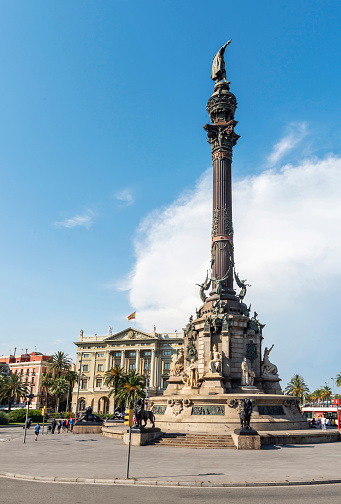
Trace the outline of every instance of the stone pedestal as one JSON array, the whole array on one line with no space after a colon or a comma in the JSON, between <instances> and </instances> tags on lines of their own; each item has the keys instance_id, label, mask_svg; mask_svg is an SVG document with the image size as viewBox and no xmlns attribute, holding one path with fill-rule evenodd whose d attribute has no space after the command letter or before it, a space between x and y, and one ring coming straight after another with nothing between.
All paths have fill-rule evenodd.
<instances>
[{"instance_id":1,"label":"stone pedestal","mask_svg":"<svg viewBox=\"0 0 341 504\"><path fill-rule=\"evenodd\" d=\"M224 394L225 392L223 377L220 373L207 373L203 378L203 382L201 386L201 393L210 395L211 394Z\"/></svg>"},{"instance_id":2,"label":"stone pedestal","mask_svg":"<svg viewBox=\"0 0 341 504\"><path fill-rule=\"evenodd\" d=\"M232 436L237 449L244 450L257 450L261 449L261 440L260 436L257 432L252 429L247 430L236 430Z\"/></svg>"},{"instance_id":3,"label":"stone pedestal","mask_svg":"<svg viewBox=\"0 0 341 504\"><path fill-rule=\"evenodd\" d=\"M144 428L143 430L137 429L132 429L131 434L131 446L141 446L146 445L150 442L160 437L162 433L160 428ZM128 429L123 435L123 440L124 444L129 444L129 429Z\"/></svg>"},{"instance_id":4,"label":"stone pedestal","mask_svg":"<svg viewBox=\"0 0 341 504\"><path fill-rule=\"evenodd\" d=\"M164 392L164 395L169 396L167 395L171 395L178 394L183 387L184 385L182 378L183 377L177 377L173 376L168 379L168 383L167 388Z\"/></svg>"}]
</instances>

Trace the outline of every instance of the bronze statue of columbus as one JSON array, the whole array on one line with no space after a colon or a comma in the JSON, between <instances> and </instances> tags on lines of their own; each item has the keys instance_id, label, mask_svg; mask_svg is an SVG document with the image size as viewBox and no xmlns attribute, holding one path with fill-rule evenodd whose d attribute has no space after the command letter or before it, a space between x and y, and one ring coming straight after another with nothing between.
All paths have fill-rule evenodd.
<instances>
[{"instance_id":1,"label":"bronze statue of columbus","mask_svg":"<svg viewBox=\"0 0 341 504\"><path fill-rule=\"evenodd\" d=\"M216 54L213 60L212 67L212 71L211 78L217 83L222 80L226 80L226 73L224 57L225 50L227 46L231 43L232 39L222 46Z\"/></svg>"}]
</instances>

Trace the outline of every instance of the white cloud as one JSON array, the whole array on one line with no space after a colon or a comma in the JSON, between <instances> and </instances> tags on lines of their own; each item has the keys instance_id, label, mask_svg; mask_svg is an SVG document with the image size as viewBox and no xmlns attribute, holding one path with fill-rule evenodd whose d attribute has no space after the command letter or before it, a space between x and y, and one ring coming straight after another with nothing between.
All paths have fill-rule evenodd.
<instances>
[{"instance_id":1,"label":"white cloud","mask_svg":"<svg viewBox=\"0 0 341 504\"><path fill-rule=\"evenodd\" d=\"M300 143L308 133L306 123L294 123L294 122L289 125L288 132L279 142L275 144L270 154L267 159L269 167L276 165Z\"/></svg>"},{"instance_id":2,"label":"white cloud","mask_svg":"<svg viewBox=\"0 0 341 504\"><path fill-rule=\"evenodd\" d=\"M238 181L233 187L234 201L235 254L237 271L252 284L246 299L260 315L261 321L267 324L264 332L265 344L275 342L272 358L279 366L284 383L296 372L302 373L313 388L321 383L310 383L317 379L322 383L341 370L332 346L338 344L341 267L341 197L341 158L331 156L325 159L307 159L294 166L289 164L278 170L271 170ZM149 331L154 323L159 331L172 331L183 327L200 302L198 288L194 284L204 281L210 258L210 231L212 214L211 187L211 169L201 177L193 191L184 194L170 206L150 214L141 223L135 244L136 262L130 278L130 301L132 309L137 311L137 322ZM315 367L314 358L319 362Z\"/></svg>"},{"instance_id":3,"label":"white cloud","mask_svg":"<svg viewBox=\"0 0 341 504\"><path fill-rule=\"evenodd\" d=\"M75 216L71 218L65 219L62 221L53 223L57 227L73 228L76 227L84 227L88 229L90 228L93 222L94 214L91 210L87 210L87 212L81 215L75 215Z\"/></svg>"},{"instance_id":4,"label":"white cloud","mask_svg":"<svg viewBox=\"0 0 341 504\"><path fill-rule=\"evenodd\" d=\"M134 199L133 194L131 190L126 188L119 191L115 192L114 196L116 200L118 200L121 204L125 206L129 206L133 204L134 203Z\"/></svg>"}]
</instances>

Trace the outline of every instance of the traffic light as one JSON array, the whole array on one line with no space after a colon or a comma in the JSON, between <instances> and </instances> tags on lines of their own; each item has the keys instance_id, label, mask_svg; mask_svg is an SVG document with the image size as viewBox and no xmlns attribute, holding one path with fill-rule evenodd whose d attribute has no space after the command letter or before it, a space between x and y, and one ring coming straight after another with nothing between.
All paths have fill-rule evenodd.
<instances>
[{"instance_id":1,"label":"traffic light","mask_svg":"<svg viewBox=\"0 0 341 504\"><path fill-rule=\"evenodd\" d=\"M46 407L45 405L42 409L42 416L45 416L46 412Z\"/></svg>"},{"instance_id":2,"label":"traffic light","mask_svg":"<svg viewBox=\"0 0 341 504\"><path fill-rule=\"evenodd\" d=\"M133 409L126 409L124 413L124 425L129 425L131 427L133 424Z\"/></svg>"}]
</instances>

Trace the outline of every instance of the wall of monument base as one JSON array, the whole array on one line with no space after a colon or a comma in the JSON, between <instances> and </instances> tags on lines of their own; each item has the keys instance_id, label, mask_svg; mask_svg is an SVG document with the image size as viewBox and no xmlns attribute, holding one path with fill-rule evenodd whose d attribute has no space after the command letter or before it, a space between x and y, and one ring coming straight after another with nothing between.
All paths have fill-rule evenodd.
<instances>
[{"instance_id":1,"label":"wall of monument base","mask_svg":"<svg viewBox=\"0 0 341 504\"><path fill-rule=\"evenodd\" d=\"M282 431L303 430L309 428L308 422L301 413L294 398L285 395L253 394L222 394L211 396L196 395L190 396L179 395L158 397L153 398L153 411L155 415L155 425L165 432L221 434L230 434L240 427L240 421L238 407L240 400L247 397L253 401L253 411L250 426L257 431Z\"/></svg>"}]
</instances>

